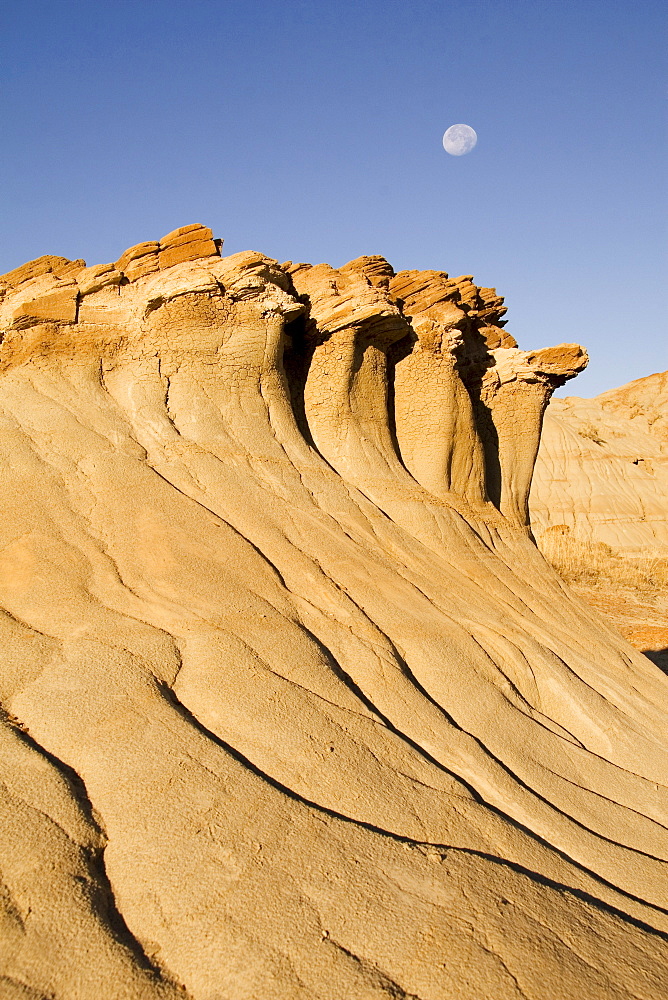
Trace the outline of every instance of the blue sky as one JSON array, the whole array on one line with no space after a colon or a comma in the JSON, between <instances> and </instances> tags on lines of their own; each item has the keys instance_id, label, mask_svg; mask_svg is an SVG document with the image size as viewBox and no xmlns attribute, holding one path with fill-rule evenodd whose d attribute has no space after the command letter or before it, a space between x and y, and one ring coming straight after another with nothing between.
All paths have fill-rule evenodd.
<instances>
[{"instance_id":1,"label":"blue sky","mask_svg":"<svg viewBox=\"0 0 668 1000\"><path fill-rule=\"evenodd\" d=\"M5 0L0 28L2 125L0 273L47 252L99 263L116 259L126 247L191 222L204 222L225 239L224 254L252 248L277 258L340 264L363 253L383 253L395 266L469 273L507 297L509 329L525 349L576 340L590 349L591 367L566 391L589 396L668 366L666 315L666 41L668 22L663 3L645 0L422 0L347 2L310 0L115 0L103 6L82 0ZM460 121L474 126L479 137L476 149L464 157L449 157L440 146L444 129Z\"/></svg>"}]
</instances>

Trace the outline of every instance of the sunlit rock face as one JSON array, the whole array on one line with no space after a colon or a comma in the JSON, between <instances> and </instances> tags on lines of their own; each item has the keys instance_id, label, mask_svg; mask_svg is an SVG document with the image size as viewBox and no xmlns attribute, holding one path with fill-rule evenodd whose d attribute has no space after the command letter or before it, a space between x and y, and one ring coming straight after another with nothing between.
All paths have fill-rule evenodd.
<instances>
[{"instance_id":1,"label":"sunlit rock face","mask_svg":"<svg viewBox=\"0 0 668 1000\"><path fill-rule=\"evenodd\" d=\"M531 494L531 511L536 530L540 532L559 525L566 525L578 539L611 545L615 550L631 556L668 557L668 371L639 379L591 399L572 397L553 400L548 409Z\"/></svg>"},{"instance_id":2,"label":"sunlit rock face","mask_svg":"<svg viewBox=\"0 0 668 1000\"><path fill-rule=\"evenodd\" d=\"M275 1000L655 998L666 990L666 679L568 592L535 548L527 523L527 499L544 409L552 391L585 366L587 356L575 345L527 353L503 330L501 297L444 272L395 272L381 257L363 257L339 269L273 261L254 251L223 258L210 230L195 225L126 251L117 263L95 267L46 256L1 278L0 445L3 478L0 556L2 752L0 981L7 997Z\"/></svg>"}]
</instances>

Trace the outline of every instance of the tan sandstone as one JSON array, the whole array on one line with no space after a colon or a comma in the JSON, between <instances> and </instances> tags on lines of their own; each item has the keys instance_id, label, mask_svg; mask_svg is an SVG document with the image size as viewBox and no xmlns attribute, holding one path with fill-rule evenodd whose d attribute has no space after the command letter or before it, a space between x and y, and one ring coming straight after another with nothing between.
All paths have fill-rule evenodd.
<instances>
[{"instance_id":1,"label":"tan sandstone","mask_svg":"<svg viewBox=\"0 0 668 1000\"><path fill-rule=\"evenodd\" d=\"M0 305L0 644L0 995L17 1000L114 1000L187 997L197 1000L653 1000L666 995L668 963L668 771L666 677L571 592L535 547L527 522L527 496L547 399L587 363L576 344L537 352L520 350L504 328L504 302L494 291L439 271L395 273L387 260L371 255L341 266L279 263L255 251L219 257L219 242L197 225L127 251L114 266L30 265L0 279L6 290ZM76 323L61 302L76 301Z\"/></svg>"},{"instance_id":2,"label":"tan sandstone","mask_svg":"<svg viewBox=\"0 0 668 1000\"><path fill-rule=\"evenodd\" d=\"M552 400L547 412L531 495L532 522L539 545L572 586L637 648L643 650L668 672L668 371L640 379L591 399L572 397Z\"/></svg>"},{"instance_id":3,"label":"tan sandstone","mask_svg":"<svg viewBox=\"0 0 668 1000\"><path fill-rule=\"evenodd\" d=\"M608 544L629 555L642 555L649 551L668 557L668 371L640 379L591 399L570 397L552 400L546 415L540 452L537 461L531 498L532 519L539 533L552 525L567 524L579 539Z\"/></svg>"}]
</instances>

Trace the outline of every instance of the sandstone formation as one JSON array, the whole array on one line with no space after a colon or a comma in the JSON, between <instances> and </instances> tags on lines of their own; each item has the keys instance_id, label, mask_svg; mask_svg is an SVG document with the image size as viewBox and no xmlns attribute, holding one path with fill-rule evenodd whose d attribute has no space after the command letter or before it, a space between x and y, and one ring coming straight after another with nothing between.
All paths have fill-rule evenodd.
<instances>
[{"instance_id":1,"label":"sandstone formation","mask_svg":"<svg viewBox=\"0 0 668 1000\"><path fill-rule=\"evenodd\" d=\"M0 550L2 773L0 788L0 995L13 1000L188 997L198 1000L437 1000L654 999L666 995L668 964L666 678L573 596L536 549L528 527L527 497L548 396L587 363L579 346L522 352L504 329L502 298L443 272L395 272L381 257L363 257L340 268L276 262L254 251L222 258L209 230L190 225L99 268L46 256L0 278L0 458L3 474Z\"/></svg>"},{"instance_id":2,"label":"sandstone formation","mask_svg":"<svg viewBox=\"0 0 668 1000\"><path fill-rule=\"evenodd\" d=\"M530 498L532 524L540 548L554 561L577 592L604 615L633 645L649 654L668 671L668 372L643 378L589 400L573 397L552 400L546 412L540 448Z\"/></svg>"},{"instance_id":3,"label":"sandstone formation","mask_svg":"<svg viewBox=\"0 0 668 1000\"><path fill-rule=\"evenodd\" d=\"M631 556L640 556L649 552L668 557L668 371L641 379L591 399L572 397L553 399L546 413L531 495L532 521L538 533L554 525L567 524L577 538L607 544Z\"/></svg>"}]
</instances>

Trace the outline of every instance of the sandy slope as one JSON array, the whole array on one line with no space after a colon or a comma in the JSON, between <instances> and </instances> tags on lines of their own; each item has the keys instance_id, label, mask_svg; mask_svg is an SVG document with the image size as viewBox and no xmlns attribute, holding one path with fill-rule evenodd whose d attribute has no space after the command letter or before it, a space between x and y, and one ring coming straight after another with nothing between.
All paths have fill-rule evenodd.
<instances>
[{"instance_id":1,"label":"sandy slope","mask_svg":"<svg viewBox=\"0 0 668 1000\"><path fill-rule=\"evenodd\" d=\"M13 998L190 997L204 1000L593 998L656 998L666 994L668 963L666 678L572 595L534 547L527 530L527 497L545 401L586 359L574 345L536 353L519 351L502 328L502 301L495 292L437 272L395 272L380 258L363 258L339 270L277 263L252 252L221 259L208 231L190 226L100 269L51 258L5 277L0 355L0 460L3 476L0 552L2 755L0 995Z\"/></svg>"}]
</instances>

